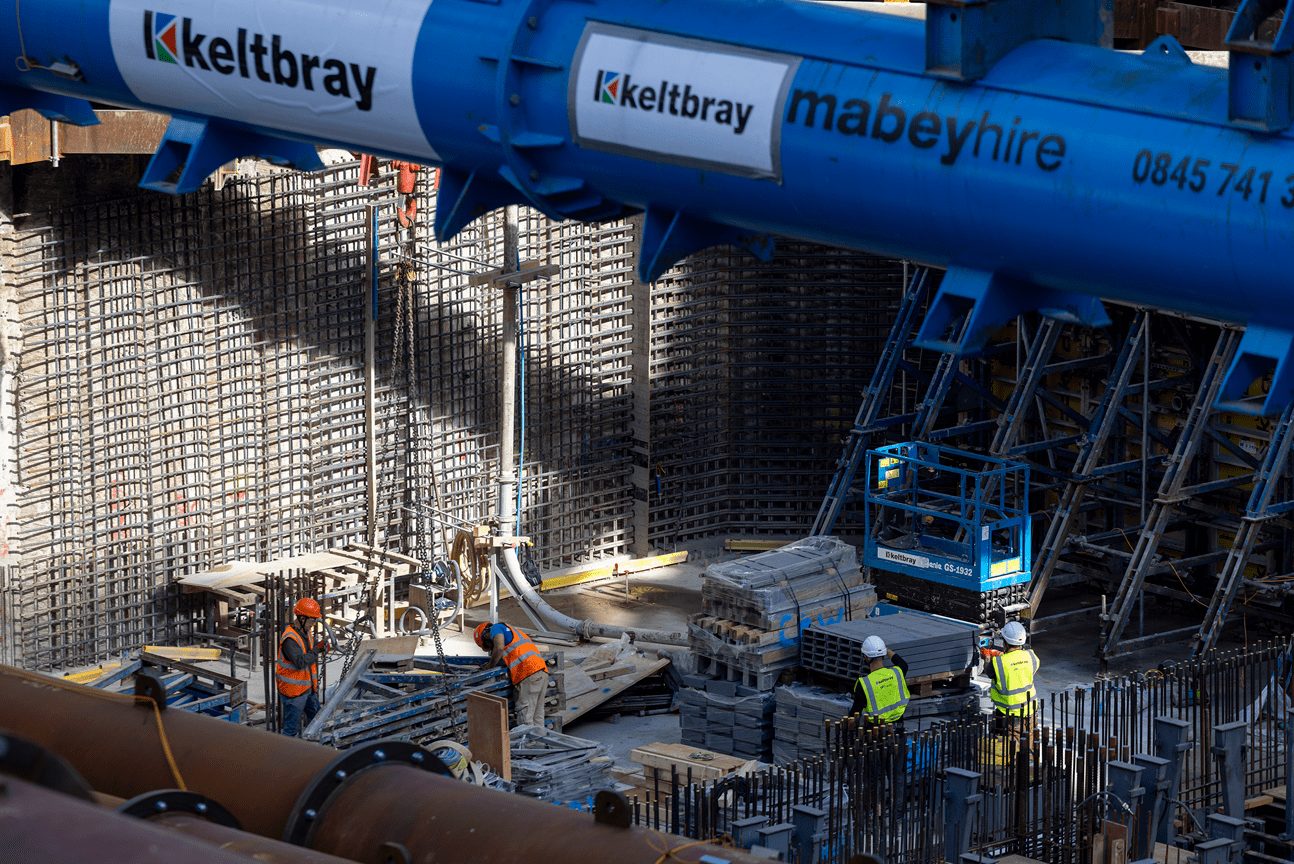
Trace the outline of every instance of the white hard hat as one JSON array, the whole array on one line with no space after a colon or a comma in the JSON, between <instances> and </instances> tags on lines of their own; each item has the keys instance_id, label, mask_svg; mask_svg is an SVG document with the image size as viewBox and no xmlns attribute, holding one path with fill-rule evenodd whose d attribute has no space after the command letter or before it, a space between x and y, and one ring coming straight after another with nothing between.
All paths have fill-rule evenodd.
<instances>
[{"instance_id":1,"label":"white hard hat","mask_svg":"<svg viewBox=\"0 0 1294 864\"><path fill-rule=\"evenodd\" d=\"M1028 635L1025 627L1019 621L1013 621L1006 624L1001 631L1002 638L1006 644L1014 646L1021 646L1025 644Z\"/></svg>"},{"instance_id":2,"label":"white hard hat","mask_svg":"<svg viewBox=\"0 0 1294 864\"><path fill-rule=\"evenodd\" d=\"M885 656L887 652L886 646L883 640L877 636L869 636L864 641L862 645L862 652L864 656L870 659L880 658Z\"/></svg>"}]
</instances>

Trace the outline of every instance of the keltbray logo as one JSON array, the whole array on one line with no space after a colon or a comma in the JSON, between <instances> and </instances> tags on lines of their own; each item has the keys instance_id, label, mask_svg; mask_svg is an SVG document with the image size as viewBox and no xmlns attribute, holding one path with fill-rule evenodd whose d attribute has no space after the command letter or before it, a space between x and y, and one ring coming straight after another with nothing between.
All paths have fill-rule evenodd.
<instances>
[{"instance_id":1,"label":"keltbray logo","mask_svg":"<svg viewBox=\"0 0 1294 864\"><path fill-rule=\"evenodd\" d=\"M195 26L193 19L147 10L143 15L144 44L146 56L151 59L183 66L193 70L243 78L283 87L325 93L338 98L353 100L357 109L368 113L373 107L377 69L333 57L297 51L285 46L283 35L254 32L239 27L233 37L217 36L202 32Z\"/></svg>"},{"instance_id":2,"label":"keltbray logo","mask_svg":"<svg viewBox=\"0 0 1294 864\"><path fill-rule=\"evenodd\" d=\"M145 39L147 56L152 59L173 64L177 63L177 29L176 16L159 13L148 12L145 16Z\"/></svg>"},{"instance_id":3,"label":"keltbray logo","mask_svg":"<svg viewBox=\"0 0 1294 864\"><path fill-rule=\"evenodd\" d=\"M616 104L619 98L620 80L620 72L601 71L598 79L599 101L606 104Z\"/></svg>"},{"instance_id":4,"label":"keltbray logo","mask_svg":"<svg viewBox=\"0 0 1294 864\"><path fill-rule=\"evenodd\" d=\"M644 82L641 78L637 80L630 74L600 69L595 79L594 102L640 112L664 114L721 127L729 127L735 136L744 134L755 107L753 104L709 94L688 84L680 84L666 80Z\"/></svg>"}]
</instances>

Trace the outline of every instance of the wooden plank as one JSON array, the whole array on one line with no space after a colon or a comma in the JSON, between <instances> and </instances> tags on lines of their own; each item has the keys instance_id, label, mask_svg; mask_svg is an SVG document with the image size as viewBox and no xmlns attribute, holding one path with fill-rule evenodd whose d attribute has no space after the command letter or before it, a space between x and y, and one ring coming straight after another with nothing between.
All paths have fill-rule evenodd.
<instances>
[{"instance_id":1,"label":"wooden plank","mask_svg":"<svg viewBox=\"0 0 1294 864\"><path fill-rule=\"evenodd\" d=\"M561 715L563 724L567 726L575 720L642 680L666 667L670 661L666 658L655 659L639 657L635 657L636 671L632 674L621 676L599 686L591 691L574 695L568 690L566 710ZM567 682L568 686L572 683L568 677ZM596 686L602 682L593 682Z\"/></svg>"},{"instance_id":2,"label":"wooden plank","mask_svg":"<svg viewBox=\"0 0 1294 864\"><path fill-rule=\"evenodd\" d=\"M363 650L373 650L376 654L384 656L395 655L406 658L413 657L418 647L419 641L419 636L402 636L373 639L367 639L361 642Z\"/></svg>"},{"instance_id":3,"label":"wooden plank","mask_svg":"<svg viewBox=\"0 0 1294 864\"><path fill-rule=\"evenodd\" d=\"M111 671L117 670L122 666L122 662L113 662L100 665L91 669L76 673L70 673L63 676L63 680L69 681L79 684L89 684Z\"/></svg>"},{"instance_id":4,"label":"wooden plank","mask_svg":"<svg viewBox=\"0 0 1294 864\"><path fill-rule=\"evenodd\" d=\"M619 557L592 564L581 565L552 573L543 577L541 590L546 591L604 580L608 580L686 562L689 554L687 550L650 557L637 559L626 559Z\"/></svg>"},{"instance_id":5,"label":"wooden plank","mask_svg":"<svg viewBox=\"0 0 1294 864\"><path fill-rule=\"evenodd\" d=\"M651 769L662 771L667 775L674 767L684 776L691 767L694 779L714 779L726 776L740 769L747 764L747 760L681 744L657 742L633 749L630 754L630 759L644 766L643 772L650 787L651 783Z\"/></svg>"},{"instance_id":6,"label":"wooden plank","mask_svg":"<svg viewBox=\"0 0 1294 864\"><path fill-rule=\"evenodd\" d=\"M1157 843L1154 852L1154 861L1158 864L1189 864L1195 860L1194 853L1180 847Z\"/></svg>"},{"instance_id":7,"label":"wooden plank","mask_svg":"<svg viewBox=\"0 0 1294 864\"><path fill-rule=\"evenodd\" d=\"M213 647L145 645L142 650L153 655L175 660L198 661L219 661L222 657L223 653L220 648Z\"/></svg>"},{"instance_id":8,"label":"wooden plank","mask_svg":"<svg viewBox=\"0 0 1294 864\"><path fill-rule=\"evenodd\" d=\"M1128 864L1128 827L1121 823L1108 820L1104 820L1102 828L1102 833L1106 840L1106 848L1107 864Z\"/></svg>"},{"instance_id":9,"label":"wooden plank","mask_svg":"<svg viewBox=\"0 0 1294 864\"><path fill-rule=\"evenodd\" d=\"M1256 809L1265 806L1273 804L1276 799L1273 795L1267 794L1259 794L1261 795L1246 799L1244 807L1245 811Z\"/></svg>"},{"instance_id":10,"label":"wooden plank","mask_svg":"<svg viewBox=\"0 0 1294 864\"><path fill-rule=\"evenodd\" d=\"M469 746L474 758L487 764L506 781L511 781L510 746L507 699L483 693L473 692L466 697Z\"/></svg>"},{"instance_id":11,"label":"wooden plank","mask_svg":"<svg viewBox=\"0 0 1294 864\"><path fill-rule=\"evenodd\" d=\"M735 539L729 538L724 541L724 547L726 551L749 552L760 552L778 549L794 541L790 540L761 540Z\"/></svg>"},{"instance_id":12,"label":"wooden plank","mask_svg":"<svg viewBox=\"0 0 1294 864\"><path fill-rule=\"evenodd\" d=\"M619 664L600 669L590 673L590 677L595 681L600 681L634 673L637 668L632 664Z\"/></svg>"}]
</instances>

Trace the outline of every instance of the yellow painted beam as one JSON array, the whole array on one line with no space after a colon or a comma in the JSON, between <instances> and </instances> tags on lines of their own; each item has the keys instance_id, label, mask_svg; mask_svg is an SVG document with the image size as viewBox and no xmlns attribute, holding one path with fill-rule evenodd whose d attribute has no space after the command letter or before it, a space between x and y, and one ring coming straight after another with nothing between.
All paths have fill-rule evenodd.
<instances>
[{"instance_id":1,"label":"yellow painted beam","mask_svg":"<svg viewBox=\"0 0 1294 864\"><path fill-rule=\"evenodd\" d=\"M767 540L725 539L724 544L725 551L755 552L769 551L783 547L794 541L786 540Z\"/></svg>"},{"instance_id":2,"label":"yellow painted beam","mask_svg":"<svg viewBox=\"0 0 1294 864\"><path fill-rule=\"evenodd\" d=\"M163 646L145 645L142 650L147 653L173 660L188 661L213 661L220 660L222 656L221 649L213 647L183 646Z\"/></svg>"},{"instance_id":3,"label":"yellow painted beam","mask_svg":"<svg viewBox=\"0 0 1294 864\"><path fill-rule=\"evenodd\" d=\"M87 684L94 681L108 673L121 667L121 662L114 662L99 665L95 668L76 673L71 673L64 675L64 680L79 684Z\"/></svg>"},{"instance_id":4,"label":"yellow painted beam","mask_svg":"<svg viewBox=\"0 0 1294 864\"><path fill-rule=\"evenodd\" d=\"M689 554L686 550L677 552L626 561L616 561L599 564L594 564L572 570L568 570L544 579L541 590L546 591L608 579L617 578L632 574L686 562Z\"/></svg>"}]
</instances>

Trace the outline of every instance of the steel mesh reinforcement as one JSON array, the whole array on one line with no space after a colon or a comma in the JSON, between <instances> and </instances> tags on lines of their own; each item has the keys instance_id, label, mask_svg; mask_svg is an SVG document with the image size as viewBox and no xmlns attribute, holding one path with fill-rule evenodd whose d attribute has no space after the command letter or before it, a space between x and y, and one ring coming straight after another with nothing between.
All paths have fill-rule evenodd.
<instances>
[{"instance_id":1,"label":"steel mesh reinforcement","mask_svg":"<svg viewBox=\"0 0 1294 864\"><path fill-rule=\"evenodd\" d=\"M183 641L198 619L173 580L227 562L289 556L366 538L422 556L446 550L452 532L428 514L433 507L453 521L480 522L495 512L501 292L470 279L502 264L501 214L479 220L448 245L431 241L431 172L422 174L423 211L410 239L397 236L390 174L363 189L353 162L310 176L254 165L189 197L171 198L99 182L105 174L130 175L138 165L105 160L41 170L0 211L0 272L9 309L3 387L8 438L3 450L3 545L0 552L0 659L39 669L86 663L151 642ZM520 258L557 267L555 274L522 290L525 404L520 532L534 538L537 562L544 569L725 532L803 532L813 516L900 286L901 266L858 254L792 243L771 266L723 249L693 257L650 288L634 278L635 223L560 224L521 210ZM373 527L366 517L365 338L368 205L379 205L375 417L378 506ZM635 336L634 293L650 291L650 339ZM648 488L634 479L646 453Z\"/></svg>"}]
</instances>

